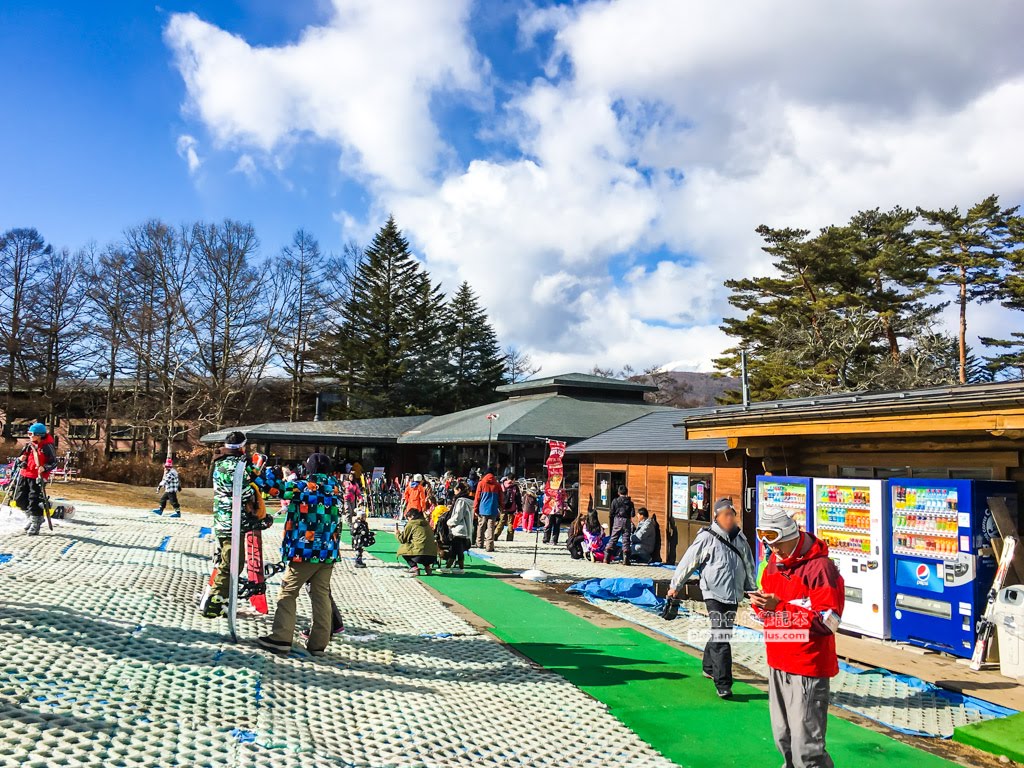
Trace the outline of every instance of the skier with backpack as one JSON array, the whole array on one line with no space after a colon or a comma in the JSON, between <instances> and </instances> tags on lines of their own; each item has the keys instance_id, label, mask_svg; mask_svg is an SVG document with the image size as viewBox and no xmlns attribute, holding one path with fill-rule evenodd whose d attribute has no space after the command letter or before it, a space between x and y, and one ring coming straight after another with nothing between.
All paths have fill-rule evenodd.
<instances>
[{"instance_id":1,"label":"skier with backpack","mask_svg":"<svg viewBox=\"0 0 1024 768\"><path fill-rule=\"evenodd\" d=\"M57 462L53 439L44 424L37 422L28 428L29 442L23 449L18 461L20 468L20 477L15 493L15 501L17 506L25 511L29 518L25 530L28 535L38 535L41 530L46 502L46 483Z\"/></svg>"},{"instance_id":2,"label":"skier with backpack","mask_svg":"<svg viewBox=\"0 0 1024 768\"><path fill-rule=\"evenodd\" d=\"M174 467L172 458L165 460L163 477L157 487L157 491L163 490L159 508L153 510L153 514L162 515L169 501L174 511L169 517L177 518L181 517L181 509L177 494L181 488L180 476Z\"/></svg>"}]
</instances>

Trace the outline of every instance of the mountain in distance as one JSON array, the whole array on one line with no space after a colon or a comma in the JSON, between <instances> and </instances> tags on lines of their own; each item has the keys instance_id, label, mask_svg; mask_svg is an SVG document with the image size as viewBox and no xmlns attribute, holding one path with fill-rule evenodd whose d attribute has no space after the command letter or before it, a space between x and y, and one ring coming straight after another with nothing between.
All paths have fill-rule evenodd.
<instances>
[{"instance_id":1,"label":"mountain in distance","mask_svg":"<svg viewBox=\"0 0 1024 768\"><path fill-rule=\"evenodd\" d=\"M650 401L682 408L693 408L719 405L717 398L728 390L740 390L740 381L737 377L721 376L705 372L681 371L671 371L662 369L653 374L632 376L631 380L659 386L659 391L648 396Z\"/></svg>"}]
</instances>

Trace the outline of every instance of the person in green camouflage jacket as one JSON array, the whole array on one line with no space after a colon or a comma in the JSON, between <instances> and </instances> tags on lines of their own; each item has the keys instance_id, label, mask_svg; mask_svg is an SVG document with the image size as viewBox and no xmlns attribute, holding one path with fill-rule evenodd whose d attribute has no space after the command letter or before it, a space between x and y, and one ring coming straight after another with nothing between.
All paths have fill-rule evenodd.
<instances>
[{"instance_id":1,"label":"person in green camouflage jacket","mask_svg":"<svg viewBox=\"0 0 1024 768\"><path fill-rule=\"evenodd\" d=\"M229 433L214 463L212 475L214 496L213 530L216 537L219 554L217 567L210 600L202 614L206 618L215 618L222 615L230 590L233 475L239 462L246 463L246 474L242 494L242 532L262 527L257 516L256 492L254 481L258 474L257 469L250 462L245 450L246 439L243 433L235 431ZM244 571L245 550L243 545L235 555L238 559L240 571Z\"/></svg>"}]
</instances>

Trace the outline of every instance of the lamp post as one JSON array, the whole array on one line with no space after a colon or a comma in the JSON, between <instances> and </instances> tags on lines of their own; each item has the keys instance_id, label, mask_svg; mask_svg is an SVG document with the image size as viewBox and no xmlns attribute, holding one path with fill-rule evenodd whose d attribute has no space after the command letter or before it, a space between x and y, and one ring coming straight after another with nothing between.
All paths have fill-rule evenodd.
<instances>
[{"instance_id":1,"label":"lamp post","mask_svg":"<svg viewBox=\"0 0 1024 768\"><path fill-rule=\"evenodd\" d=\"M499 413L490 413L485 417L488 421L488 435L486 468L490 468L491 464L491 451L492 433L493 421L499 418Z\"/></svg>"}]
</instances>

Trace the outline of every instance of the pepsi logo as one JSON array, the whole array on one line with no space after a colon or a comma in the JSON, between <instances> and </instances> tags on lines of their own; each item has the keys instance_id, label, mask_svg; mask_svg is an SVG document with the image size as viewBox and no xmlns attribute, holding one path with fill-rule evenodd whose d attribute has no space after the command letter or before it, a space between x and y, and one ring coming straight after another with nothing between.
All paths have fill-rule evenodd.
<instances>
[{"instance_id":1,"label":"pepsi logo","mask_svg":"<svg viewBox=\"0 0 1024 768\"><path fill-rule=\"evenodd\" d=\"M926 581L929 576L929 569L927 565L923 563L917 565L916 574L918 580Z\"/></svg>"}]
</instances>

